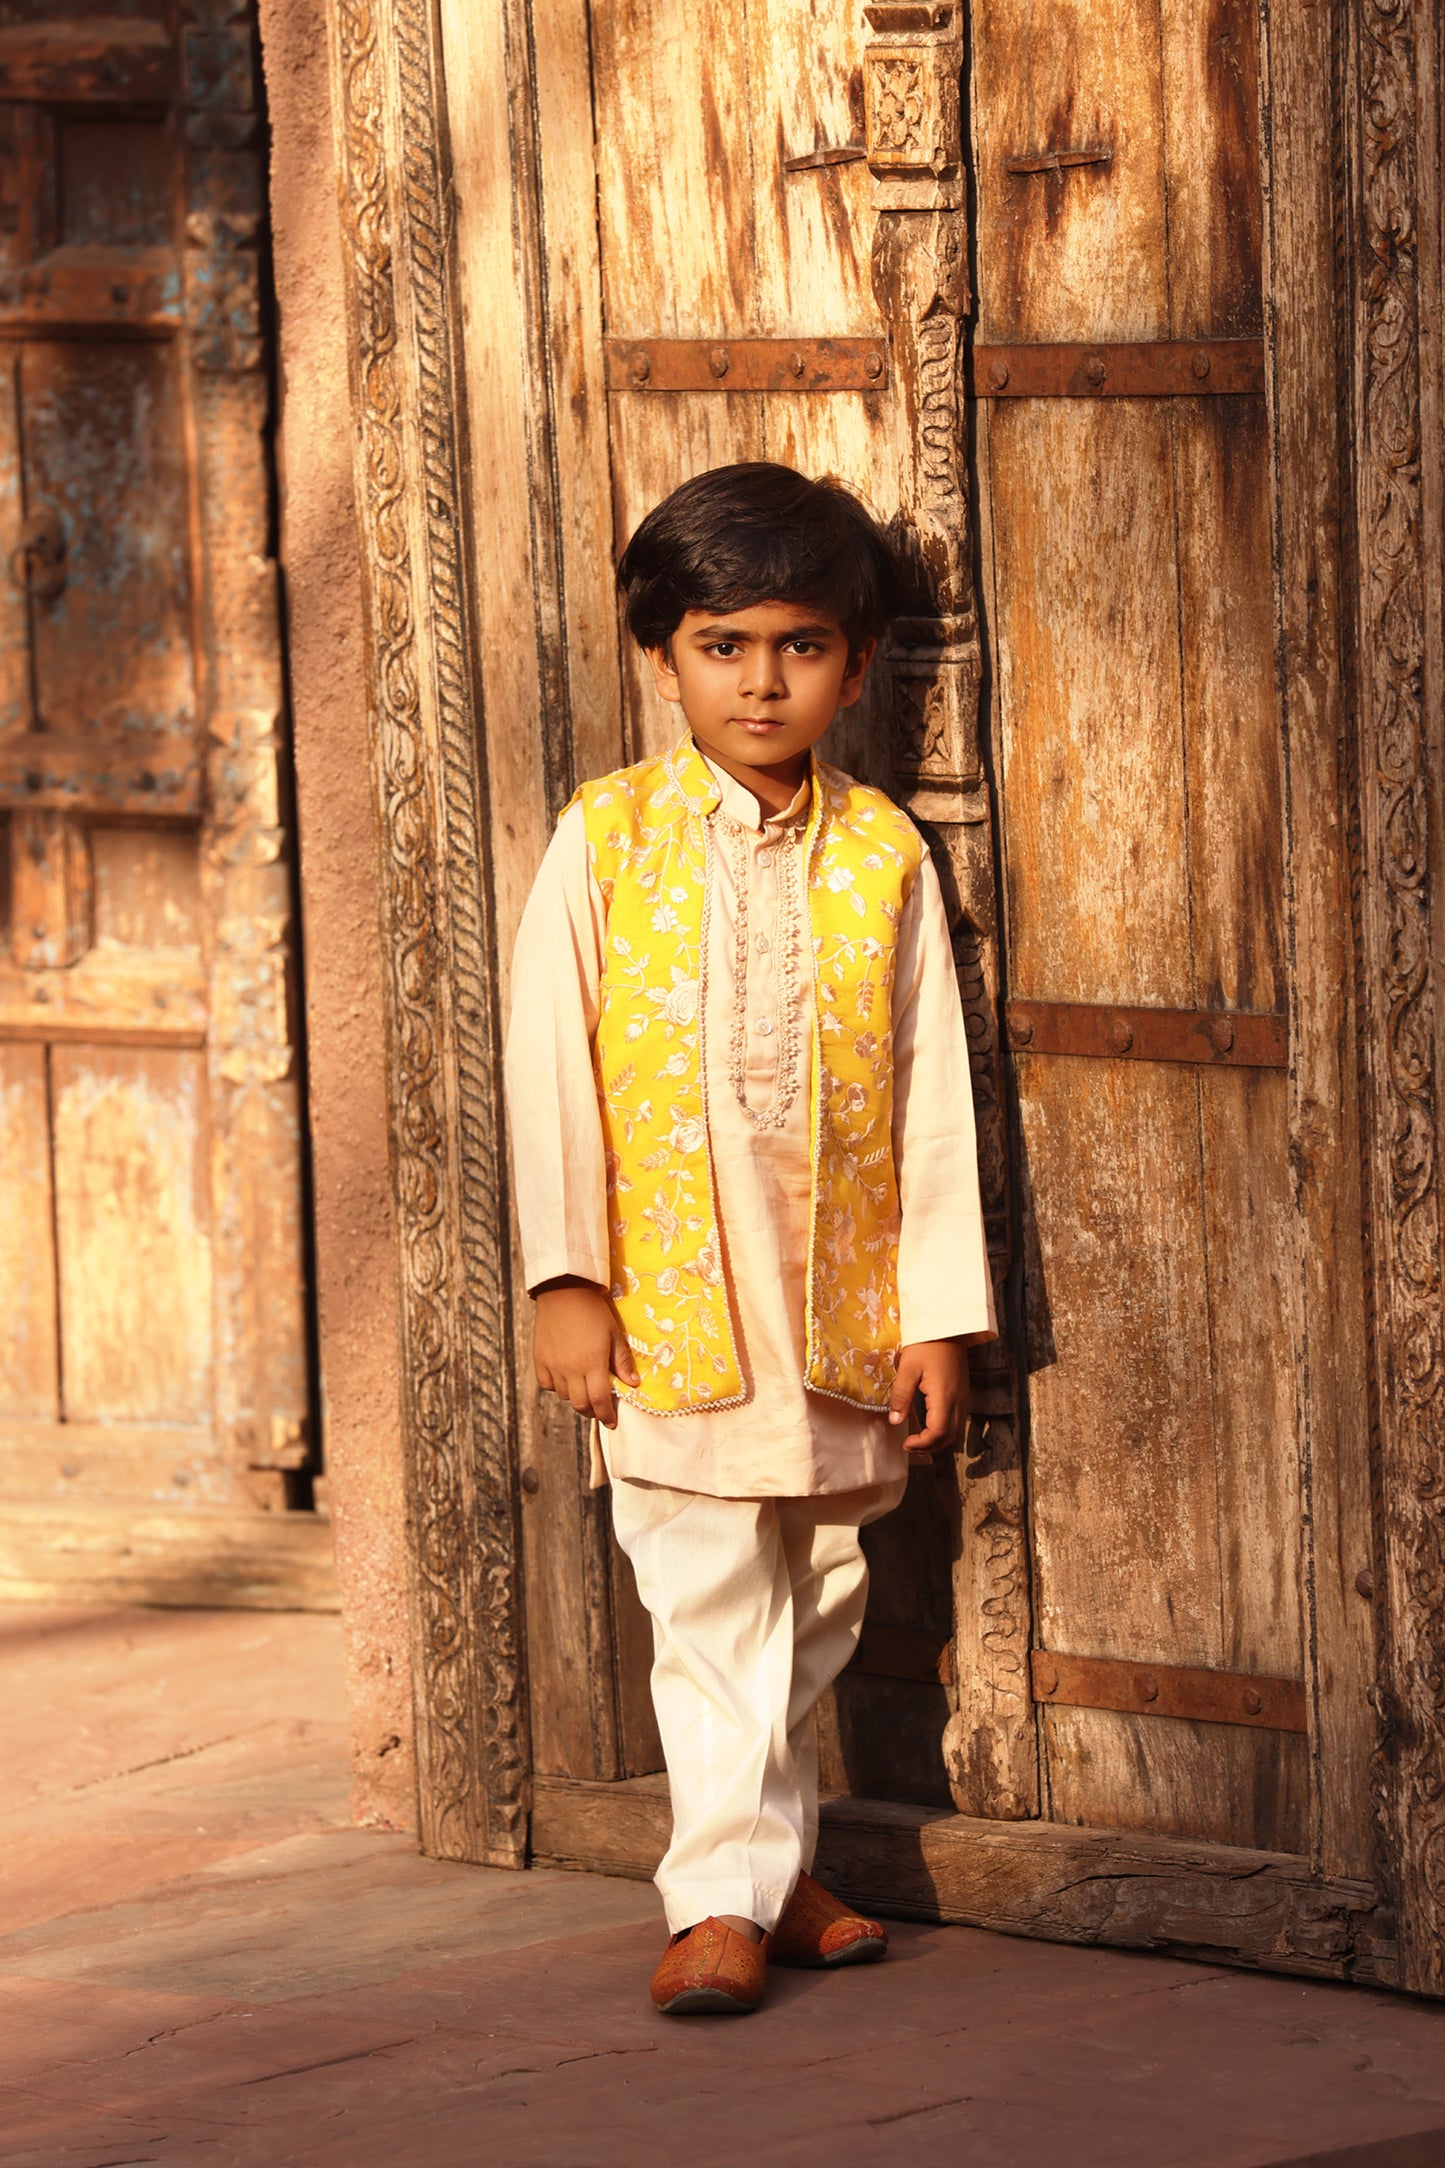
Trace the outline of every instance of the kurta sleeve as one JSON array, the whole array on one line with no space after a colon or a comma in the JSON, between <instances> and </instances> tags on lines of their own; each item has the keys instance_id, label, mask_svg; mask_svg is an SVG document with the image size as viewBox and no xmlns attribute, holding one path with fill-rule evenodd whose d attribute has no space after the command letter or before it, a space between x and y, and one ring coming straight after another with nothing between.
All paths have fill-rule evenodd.
<instances>
[{"instance_id":1,"label":"kurta sleeve","mask_svg":"<svg viewBox=\"0 0 1445 2168\"><path fill-rule=\"evenodd\" d=\"M901 1200L898 1277L902 1343L958 1336L991 1338L997 1331L981 1213L969 1055L946 918L936 869L926 854L900 924L893 1006L894 1050L893 1143Z\"/></svg>"},{"instance_id":2,"label":"kurta sleeve","mask_svg":"<svg viewBox=\"0 0 1445 2168\"><path fill-rule=\"evenodd\" d=\"M514 950L511 1013L505 1057L505 1083L525 1277L529 1291L560 1276L576 1276L606 1288L610 1281L605 1155L590 1048L596 1027L605 923L604 902L589 869L584 814L580 805L569 808L559 823L523 913Z\"/></svg>"}]
</instances>

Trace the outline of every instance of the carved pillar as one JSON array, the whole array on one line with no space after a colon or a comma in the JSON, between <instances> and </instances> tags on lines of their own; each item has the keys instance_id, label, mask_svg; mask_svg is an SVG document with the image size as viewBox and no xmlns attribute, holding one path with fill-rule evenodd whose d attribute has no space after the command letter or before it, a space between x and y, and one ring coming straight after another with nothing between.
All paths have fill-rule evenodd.
<instances>
[{"instance_id":1,"label":"carved pillar","mask_svg":"<svg viewBox=\"0 0 1445 2168\"><path fill-rule=\"evenodd\" d=\"M352 327L356 491L362 550L388 1034L388 1083L397 1220L420 1815L423 1848L437 1856L524 1865L530 1772L519 1611L507 1253L485 759L473 687L470 606L466 588L449 170L436 20L426 0L333 0L334 73Z\"/></svg>"},{"instance_id":2,"label":"carved pillar","mask_svg":"<svg viewBox=\"0 0 1445 2168\"><path fill-rule=\"evenodd\" d=\"M897 621L891 648L895 789L930 838L945 890L967 1024L990 1260L1002 1321L1009 1250L1009 1162L999 1043L997 878L990 798L978 737L981 669L965 459L961 341L970 296L959 84L963 58L961 6L871 4L864 74L867 150L879 217L873 264L874 293L891 330L902 427L903 545L916 574L915 613ZM955 1572L956 1708L944 1741L952 1791L961 1812L1011 1820L1038 1814L1037 1750L1027 1663L1030 1635L1027 1536L1015 1381L1006 1340L974 1353L975 1458L958 1472L962 1540Z\"/></svg>"},{"instance_id":3,"label":"carved pillar","mask_svg":"<svg viewBox=\"0 0 1445 2168\"><path fill-rule=\"evenodd\" d=\"M1401 1986L1445 1994L1445 1310L1440 1193L1441 1019L1438 1010L1442 724L1439 485L1442 448L1440 364L1429 299L1438 309L1441 115L1429 13L1366 0L1349 18L1343 112L1348 202L1343 234L1350 287L1358 818L1358 957L1372 1308L1372 1474L1376 1511L1379 1669L1374 1697L1381 1727L1373 1767L1380 1878L1397 1904Z\"/></svg>"}]
</instances>

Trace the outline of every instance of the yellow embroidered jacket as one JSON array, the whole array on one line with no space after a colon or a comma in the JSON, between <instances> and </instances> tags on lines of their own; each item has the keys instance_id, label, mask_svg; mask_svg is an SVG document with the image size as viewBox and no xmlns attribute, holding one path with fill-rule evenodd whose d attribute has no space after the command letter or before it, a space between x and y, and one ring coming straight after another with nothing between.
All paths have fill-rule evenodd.
<instances>
[{"instance_id":1,"label":"yellow embroidered jacket","mask_svg":"<svg viewBox=\"0 0 1445 2168\"><path fill-rule=\"evenodd\" d=\"M724 1275L711 1167L701 1026L716 782L688 735L668 754L587 784L580 791L590 858L608 916L593 1059L607 1160L611 1293L643 1381L627 1398L658 1415L737 1404L745 1395ZM803 852L813 988L811 1139L813 1178L806 1332L808 1386L871 1411L886 1406L898 1360L899 1322L895 1266L900 1214L892 1147L892 988L899 921L925 848L916 828L884 795L815 760L813 798Z\"/></svg>"}]
</instances>

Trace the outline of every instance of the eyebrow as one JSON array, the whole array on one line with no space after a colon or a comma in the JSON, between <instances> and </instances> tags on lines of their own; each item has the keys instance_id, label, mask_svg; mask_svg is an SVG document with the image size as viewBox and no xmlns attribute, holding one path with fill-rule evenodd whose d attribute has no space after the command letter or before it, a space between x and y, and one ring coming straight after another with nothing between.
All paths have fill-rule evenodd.
<instances>
[{"instance_id":1,"label":"eyebrow","mask_svg":"<svg viewBox=\"0 0 1445 2168\"><path fill-rule=\"evenodd\" d=\"M689 637L695 640L714 640L725 639L735 642L754 641L764 636L744 628L718 623L696 629ZM821 621L792 627L779 637L785 641L807 637L842 636L841 626Z\"/></svg>"}]
</instances>

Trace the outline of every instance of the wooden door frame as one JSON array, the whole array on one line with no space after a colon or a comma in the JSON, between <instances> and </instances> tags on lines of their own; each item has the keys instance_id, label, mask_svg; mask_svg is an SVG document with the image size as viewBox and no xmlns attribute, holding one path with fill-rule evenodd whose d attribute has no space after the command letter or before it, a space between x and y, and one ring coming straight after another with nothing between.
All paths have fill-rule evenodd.
<instances>
[{"instance_id":1,"label":"wooden door frame","mask_svg":"<svg viewBox=\"0 0 1445 2168\"><path fill-rule=\"evenodd\" d=\"M824 1847L842 1884L893 1909L1076 1941L1107 1940L1445 1994L1445 1538L1436 1504L1445 1475L1445 1366L1436 1135L1442 1031L1430 969L1442 905L1440 561L1440 263L1440 46L1429 8L1356 0L1300 9L1262 0L1262 87L1267 178L1269 395L1275 466L1278 647L1294 970L1292 1156L1296 1179L1303 1472L1311 1558L1313 1850L1302 1858L855 1801L829 1811ZM514 1287L499 1084L493 770L519 678L554 799L573 757L552 717L568 700L566 549L587 548L566 492L599 458L576 401L559 397L547 282L561 267L595 312L596 233L547 166L535 54L588 50L584 0L474 0L458 97L488 100L498 136L494 258L520 331L496 398L530 501L481 504L490 547L519 550L531 609L505 659L479 641L469 553L468 357L489 333L463 324L440 9L429 0L330 0L338 155L342 183L388 1034L422 1843L434 1855L521 1866L530 1857L649 1874L664 1836L665 1793L655 1778L613 1783L532 1779L524 1656ZM959 415L959 304L938 281L943 196L918 191L903 261L882 267L913 444L911 513L941 538L955 615L971 607L963 487L927 430ZM1337 1825L1331 1783L1368 1767L1373 1835L1367 1873ZM1029 1725L997 1730L998 1682L983 1681L979 1715L1015 1775L1032 1751ZM1353 1032L1339 1044L1340 986L1347 986Z\"/></svg>"}]
</instances>

